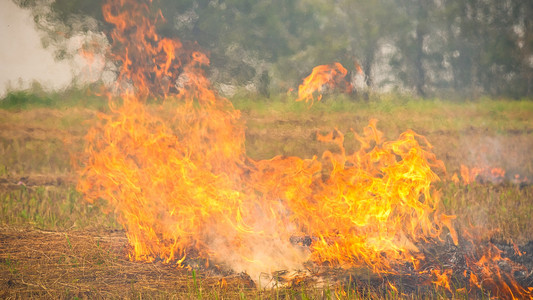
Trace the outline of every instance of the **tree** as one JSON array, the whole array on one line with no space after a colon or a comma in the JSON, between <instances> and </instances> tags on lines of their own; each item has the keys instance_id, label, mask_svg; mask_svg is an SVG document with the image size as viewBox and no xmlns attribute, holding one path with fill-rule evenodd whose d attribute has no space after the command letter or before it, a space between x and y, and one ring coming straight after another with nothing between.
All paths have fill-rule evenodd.
<instances>
[{"instance_id":1,"label":"tree","mask_svg":"<svg viewBox=\"0 0 533 300\"><path fill-rule=\"evenodd\" d=\"M383 70L384 64L392 68L391 81L422 96L452 91L464 93L520 96L531 95L533 80L533 2L526 0L379 0L373 1L351 0L256 0L139 0L150 5L157 21L158 35L189 41L209 55L211 62L209 70L212 81L255 89L266 95L272 90L283 91L296 87L314 66L338 61L353 72L359 63L365 74L365 83L371 89L376 85L376 70ZM103 19L101 7L106 0L85 1L81 0L13 0L21 6L32 9L36 22L44 32L43 43L55 48L58 60L71 57L67 41L73 36L94 32L109 32L113 25L107 24ZM379 53L386 46L394 55L388 60ZM156 14L159 9L165 21Z\"/></svg>"},{"instance_id":2,"label":"tree","mask_svg":"<svg viewBox=\"0 0 533 300\"><path fill-rule=\"evenodd\" d=\"M453 85L456 91L466 90L476 93L487 93L493 95L510 95L527 94L527 89L516 90L518 82L522 82L527 69L524 59L525 53L530 52L520 40L520 32L524 33L526 19L530 19L531 15L527 17L526 7L530 6L519 0L501 1L493 1L471 0L465 1L451 0L445 2L446 6L445 16L448 41L442 50L449 59L453 75Z\"/></svg>"}]
</instances>

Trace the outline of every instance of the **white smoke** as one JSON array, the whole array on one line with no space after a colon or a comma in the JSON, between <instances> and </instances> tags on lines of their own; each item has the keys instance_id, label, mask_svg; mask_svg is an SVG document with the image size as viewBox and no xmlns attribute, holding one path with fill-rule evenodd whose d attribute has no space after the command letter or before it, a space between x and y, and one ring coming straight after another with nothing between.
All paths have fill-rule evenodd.
<instances>
[{"instance_id":1,"label":"white smoke","mask_svg":"<svg viewBox=\"0 0 533 300\"><path fill-rule=\"evenodd\" d=\"M19 7L11 1L0 1L0 97L4 97L9 90L27 89L36 81L46 90L57 90L69 86L74 80L79 84L87 83L99 80L107 81L112 80L109 73L104 72L106 65L103 51L97 51L97 55L89 59L81 55L80 49L86 44L99 45L103 48L107 47L107 41L102 33L89 31L85 36L77 35L66 40L67 50L71 56L64 60L55 60L53 47L43 48L42 37L45 34L38 31L30 11Z\"/></svg>"}]
</instances>

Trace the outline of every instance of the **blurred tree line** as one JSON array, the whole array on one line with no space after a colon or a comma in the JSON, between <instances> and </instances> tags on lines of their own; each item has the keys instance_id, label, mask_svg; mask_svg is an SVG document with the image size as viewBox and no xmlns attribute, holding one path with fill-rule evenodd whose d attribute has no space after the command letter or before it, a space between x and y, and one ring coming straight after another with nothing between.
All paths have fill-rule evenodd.
<instances>
[{"instance_id":1,"label":"blurred tree line","mask_svg":"<svg viewBox=\"0 0 533 300\"><path fill-rule=\"evenodd\" d=\"M356 86L360 89L377 91L394 89L412 91L421 96L445 95L451 93L473 96L486 95L494 96L527 97L533 94L533 1L525 0L331 0L153 0L151 5L162 12L167 22L158 22L158 29L161 35L195 42L210 55L211 62L210 75L214 82L227 86L247 87L263 94L286 91L297 86L314 66L339 61L357 78L356 68L360 66L364 73ZM59 59L65 55L60 46L62 39L80 32L103 30L110 26L104 22L101 10L103 0L56 0L52 2L45 0L13 0L20 6L33 9L35 20L39 27L48 33L47 43L57 46Z\"/></svg>"}]
</instances>

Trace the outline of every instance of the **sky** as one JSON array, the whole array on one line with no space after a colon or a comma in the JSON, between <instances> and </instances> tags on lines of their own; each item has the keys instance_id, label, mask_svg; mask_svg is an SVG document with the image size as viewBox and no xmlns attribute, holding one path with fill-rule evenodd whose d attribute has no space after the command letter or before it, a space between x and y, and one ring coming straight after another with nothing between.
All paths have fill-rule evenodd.
<instances>
[{"instance_id":1,"label":"sky","mask_svg":"<svg viewBox=\"0 0 533 300\"><path fill-rule=\"evenodd\" d=\"M0 0L0 97L5 96L8 88L13 89L28 88L33 81L39 81L46 89L59 89L67 86L73 80L73 67L71 62L54 60L52 49L44 49L41 43L40 34L36 29L31 15L29 11L20 8L10 0Z\"/></svg>"}]
</instances>

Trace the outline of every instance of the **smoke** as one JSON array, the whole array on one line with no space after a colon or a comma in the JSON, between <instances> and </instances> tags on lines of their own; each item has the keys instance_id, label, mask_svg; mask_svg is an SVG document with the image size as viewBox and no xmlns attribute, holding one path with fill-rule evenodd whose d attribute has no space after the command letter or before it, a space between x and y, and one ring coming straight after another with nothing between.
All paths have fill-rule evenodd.
<instances>
[{"instance_id":1,"label":"smoke","mask_svg":"<svg viewBox=\"0 0 533 300\"><path fill-rule=\"evenodd\" d=\"M4 97L10 90L25 89L29 88L36 82L46 90L56 90L65 88L72 84L85 84L97 81L110 82L114 80L114 73L108 70L112 68L104 58L105 50L108 44L104 34L96 30L96 25L93 21L94 29L72 35L68 35L55 28L55 24L49 24L45 22L39 26L45 26L58 31L56 38L60 43L53 42L48 33L40 29L34 21L36 14L43 14L43 10L49 10L49 6L45 5L39 10L35 9L31 10L23 9L11 1L0 1L0 38L2 42L0 48L0 97ZM79 23L91 23L84 19Z\"/></svg>"},{"instance_id":2,"label":"smoke","mask_svg":"<svg viewBox=\"0 0 533 300\"><path fill-rule=\"evenodd\" d=\"M33 81L38 81L44 86L53 89L63 88L72 82L73 76L71 68L67 62L58 62L54 60L53 53L48 49L44 49L41 44L41 39L35 27L30 12L19 7L11 1L0 1L0 39L2 42L0 48L0 96L4 96L8 89L21 89L28 88Z\"/></svg>"},{"instance_id":3,"label":"smoke","mask_svg":"<svg viewBox=\"0 0 533 300\"><path fill-rule=\"evenodd\" d=\"M286 240L278 238L268 238L262 239L258 236L243 240L243 246L247 247L251 255L248 257L244 257L235 251L235 247L228 244L228 241L222 238L213 237L209 245L211 249L216 249L214 261L228 267L235 272L243 272L249 275L261 288L270 287L276 283L272 281L271 274L277 271L284 270L290 271L303 269L304 263L309 260L309 251L303 248L299 249Z\"/></svg>"},{"instance_id":4,"label":"smoke","mask_svg":"<svg viewBox=\"0 0 533 300\"><path fill-rule=\"evenodd\" d=\"M513 180L517 176L521 178L530 177L533 173L533 165L529 159L527 154L533 146L533 142L530 137L510 131L506 133L488 132L469 132L461 135L458 150L459 154L463 159L461 163L468 167L489 168L500 168L506 171L505 176L507 180Z\"/></svg>"},{"instance_id":5,"label":"smoke","mask_svg":"<svg viewBox=\"0 0 533 300\"><path fill-rule=\"evenodd\" d=\"M290 271L303 269L304 263L310 259L310 248L299 246L279 234L291 228L280 228L281 225L260 211L255 211L254 216L255 220L254 224L248 224L252 227L253 234L247 235L245 239L240 236L236 232L234 237L228 234L223 235L215 233L208 237L208 247L213 250L213 261L226 266L237 272L244 272L250 276L252 280L262 288L272 287L276 283L271 277L274 272L282 270ZM236 252L236 239L238 242L240 251Z\"/></svg>"}]
</instances>

